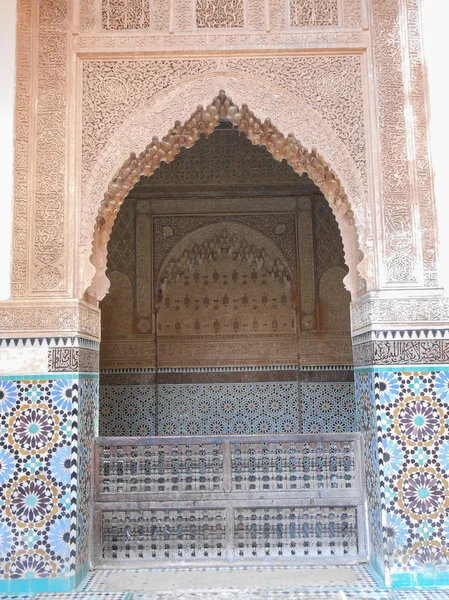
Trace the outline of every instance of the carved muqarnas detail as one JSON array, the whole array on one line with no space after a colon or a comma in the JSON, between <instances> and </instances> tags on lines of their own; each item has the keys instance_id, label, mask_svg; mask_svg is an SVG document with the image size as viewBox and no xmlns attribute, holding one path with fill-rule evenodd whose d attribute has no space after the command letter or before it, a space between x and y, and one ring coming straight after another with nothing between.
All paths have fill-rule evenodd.
<instances>
[{"instance_id":1,"label":"carved muqarnas detail","mask_svg":"<svg viewBox=\"0 0 449 600\"><path fill-rule=\"evenodd\" d=\"M237 262L245 261L255 268L256 272L280 282L289 290L291 290L291 277L288 266L279 258L270 257L265 249L256 247L235 234L231 234L224 228L221 233L206 240L200 245L196 244L189 250L184 250L180 257L171 259L161 275L157 300L161 301L165 290L170 283L178 281L181 276L187 273L192 274L197 266L206 261L216 261L222 256L228 256Z\"/></svg>"},{"instance_id":2,"label":"carved muqarnas detail","mask_svg":"<svg viewBox=\"0 0 449 600\"><path fill-rule=\"evenodd\" d=\"M313 149L309 152L291 133L286 137L267 119L263 122L254 115L245 104L240 108L234 104L223 90L205 109L201 105L183 125L178 120L169 133L160 140L156 136L139 155L131 154L109 186L103 198L97 219L94 236L92 261L97 270L96 283L96 295L101 300L110 286L105 274L107 246L115 218L125 197L142 175L150 176L162 161L171 162L183 147L192 147L202 134L210 135L222 120L229 121L256 145L265 145L277 161L285 160L301 176L305 171L327 198L334 210L342 215L349 225L354 225L354 215L342 185L323 158Z\"/></svg>"}]
</instances>

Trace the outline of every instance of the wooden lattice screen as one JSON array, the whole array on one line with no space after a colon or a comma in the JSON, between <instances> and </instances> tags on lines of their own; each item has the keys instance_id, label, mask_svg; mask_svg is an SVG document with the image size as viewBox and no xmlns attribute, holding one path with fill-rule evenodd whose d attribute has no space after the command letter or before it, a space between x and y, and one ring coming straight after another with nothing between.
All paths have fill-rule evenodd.
<instances>
[{"instance_id":1,"label":"wooden lattice screen","mask_svg":"<svg viewBox=\"0 0 449 600\"><path fill-rule=\"evenodd\" d=\"M361 438L359 434L325 434L321 435L285 435L125 438L98 438L95 449L95 565L107 567L119 564L156 566L194 562L206 565L231 562L241 564L279 561L284 562L329 562L336 563L358 561L365 557L365 523L363 503Z\"/></svg>"}]
</instances>

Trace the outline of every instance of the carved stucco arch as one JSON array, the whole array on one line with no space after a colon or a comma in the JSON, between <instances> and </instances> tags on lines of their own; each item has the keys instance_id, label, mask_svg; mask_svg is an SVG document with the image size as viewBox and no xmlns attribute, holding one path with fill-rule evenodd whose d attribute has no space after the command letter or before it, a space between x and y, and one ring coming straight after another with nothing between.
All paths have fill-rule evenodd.
<instances>
[{"instance_id":1,"label":"carved stucco arch","mask_svg":"<svg viewBox=\"0 0 449 600\"><path fill-rule=\"evenodd\" d=\"M280 160L284 157L298 174L306 171L326 196L336 216L344 242L345 256L349 269L345 283L355 297L359 284L358 271L365 280L371 281L372 268L366 259L365 240L369 238L366 193L355 163L346 147L331 128L317 112L300 99L268 83L238 74L216 74L192 79L154 97L150 103L136 109L111 138L107 148L101 153L83 188L81 240L81 251L85 253L81 266L81 294L95 278L91 293L100 299L107 293L108 283L105 274L107 244L116 214L123 199L142 174L150 174L162 160L171 160L183 145L173 141L173 135L185 135L185 126L190 132L192 116L174 132L173 125L175 118L186 113L186 104L202 100L207 92L218 84L227 83L241 98L249 98L262 109L263 114L275 115L285 130L294 132L286 137L271 123L266 126L245 106L244 114L262 130L259 136L242 116L243 105L223 99L221 109L203 132L209 134L221 118L240 121L233 123L255 143L265 144L270 152ZM128 160L117 169L117 160L132 148L141 147L156 133L160 133L171 118L168 137L157 150L157 159L151 148ZM96 224L91 262L89 261L91 232L90 226L98 208L98 200L110 185L113 192L112 204L103 202ZM317 147L325 150L339 169L331 168L316 150L307 151L294 134L298 131ZM361 257L361 250L365 258L357 267ZM174 150L167 147L174 143ZM144 164L151 157L151 164Z\"/></svg>"},{"instance_id":2,"label":"carved stucco arch","mask_svg":"<svg viewBox=\"0 0 449 600\"><path fill-rule=\"evenodd\" d=\"M176 275L181 276L188 272L192 272L200 262L215 260L213 255L224 249L228 252L233 253L237 252L240 256L237 260L246 262L254 267L258 272L267 274L277 280L290 291L295 278L294 274L281 250L268 237L252 228L229 220L204 226L184 236L170 251L165 258L158 273L156 287L158 294L156 303L160 302L166 287L175 280ZM229 240L222 243L222 238L227 236ZM292 298L292 303L297 299ZM192 260L188 259L191 254Z\"/></svg>"}]
</instances>

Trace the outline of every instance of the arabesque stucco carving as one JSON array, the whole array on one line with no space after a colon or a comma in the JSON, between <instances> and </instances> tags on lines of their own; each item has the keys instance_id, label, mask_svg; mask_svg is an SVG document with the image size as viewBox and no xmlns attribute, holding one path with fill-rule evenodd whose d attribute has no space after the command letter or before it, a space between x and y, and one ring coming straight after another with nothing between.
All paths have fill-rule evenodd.
<instances>
[{"instance_id":1,"label":"arabesque stucco carving","mask_svg":"<svg viewBox=\"0 0 449 600\"><path fill-rule=\"evenodd\" d=\"M191 147L201 134L210 135L221 120L229 120L256 145L264 144L277 160L285 159L292 168L301 175L306 172L324 194L332 206L340 226L345 246L345 253L351 274L346 283L355 295L357 288L357 279L358 245L355 224L354 212L340 180L320 154L314 149L307 151L292 133L286 137L268 118L263 122L251 112L245 103L240 109L222 90L206 108L200 106L183 125L178 121L160 141L156 136L137 157L133 152L107 187L96 221L93 246L92 261L96 269L96 277L94 293L100 300L108 290L108 283L105 275L107 243L109 239L115 217L125 197L142 175L150 176L162 161L169 162L177 155L182 147Z\"/></svg>"}]
</instances>

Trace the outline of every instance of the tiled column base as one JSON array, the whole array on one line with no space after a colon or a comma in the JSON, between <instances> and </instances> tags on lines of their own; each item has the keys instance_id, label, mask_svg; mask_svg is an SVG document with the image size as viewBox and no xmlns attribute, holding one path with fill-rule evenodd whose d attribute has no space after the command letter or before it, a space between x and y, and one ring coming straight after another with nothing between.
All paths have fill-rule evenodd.
<instances>
[{"instance_id":1,"label":"tiled column base","mask_svg":"<svg viewBox=\"0 0 449 600\"><path fill-rule=\"evenodd\" d=\"M386 583L394 588L407 587L448 586L449 580L449 365L419 365L391 366L377 365L356 369L357 394L359 401L361 425L366 437L365 452L371 545L371 561L379 574L384 574ZM379 473L378 486L375 475L377 468Z\"/></svg>"},{"instance_id":2,"label":"tiled column base","mask_svg":"<svg viewBox=\"0 0 449 600\"><path fill-rule=\"evenodd\" d=\"M48 353L48 367L37 373L11 373L0 375L0 573L0 592L17 593L69 591L76 588L88 572L89 539L90 527L91 459L90 442L96 434L98 402L98 372L81 372L80 366L86 370L98 368L98 343L76 338L43 339L8 341L8 354L19 362L24 349L36 350L36 356L40 357L43 347ZM64 365L67 371L61 372Z\"/></svg>"}]
</instances>

